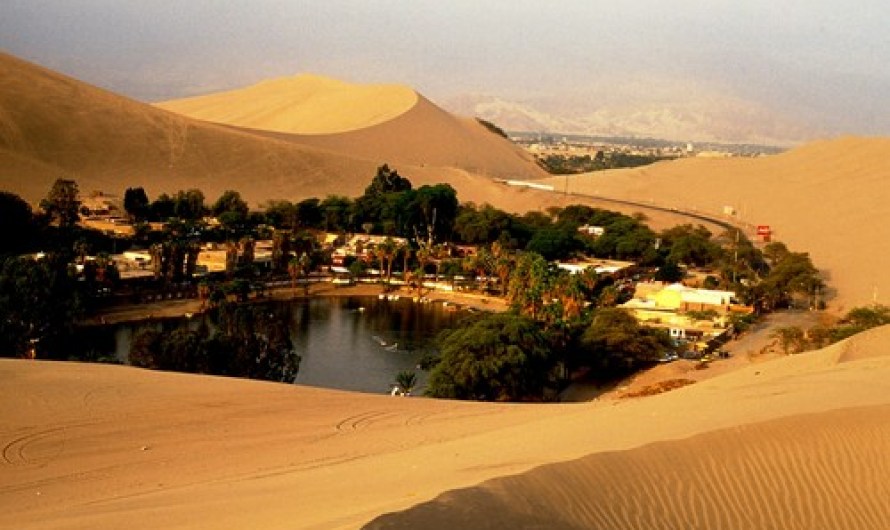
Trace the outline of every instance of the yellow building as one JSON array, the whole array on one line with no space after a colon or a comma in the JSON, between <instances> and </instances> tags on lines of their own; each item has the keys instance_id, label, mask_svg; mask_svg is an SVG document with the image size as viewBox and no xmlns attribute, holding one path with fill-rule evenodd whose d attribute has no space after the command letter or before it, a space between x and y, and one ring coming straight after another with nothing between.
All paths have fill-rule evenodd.
<instances>
[{"instance_id":1,"label":"yellow building","mask_svg":"<svg viewBox=\"0 0 890 530\"><path fill-rule=\"evenodd\" d=\"M690 288L681 284L642 283L637 285L634 298L621 306L632 314L638 322L644 325L668 330L672 338L693 342L700 349L704 349L709 341L719 337L726 331L729 321L728 317L732 312L750 313L752 308L737 304L734 292ZM712 313L710 317L702 318L703 313Z\"/></svg>"}]
</instances>

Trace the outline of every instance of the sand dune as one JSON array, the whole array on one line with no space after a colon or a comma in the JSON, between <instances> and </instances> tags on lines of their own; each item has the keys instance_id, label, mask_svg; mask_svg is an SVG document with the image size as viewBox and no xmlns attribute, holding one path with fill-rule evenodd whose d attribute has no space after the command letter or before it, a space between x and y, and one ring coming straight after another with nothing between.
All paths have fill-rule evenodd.
<instances>
[{"instance_id":1,"label":"sand dune","mask_svg":"<svg viewBox=\"0 0 890 530\"><path fill-rule=\"evenodd\" d=\"M236 90L158 103L157 107L197 119L249 128L300 134L327 134L344 132L368 127L388 121L407 112L416 104L418 96L412 89L398 85L354 85L328 78L307 74L292 77L268 80L253 86Z\"/></svg>"},{"instance_id":2,"label":"sand dune","mask_svg":"<svg viewBox=\"0 0 890 530\"><path fill-rule=\"evenodd\" d=\"M423 527L442 527L470 516L468 527L497 527L501 519L528 528L543 514L554 528L585 528L602 521L615 528L654 528L663 519L669 528L701 527L880 528L887 516L887 449L890 420L890 357L885 354L890 328L883 328L822 351L759 364L662 395L640 399L572 405L498 405L357 394L250 381L145 371L126 367L1 360L0 449L0 526L19 528L355 528L384 515L417 506L416 510L378 520L375 527L401 527L433 512L441 524L425 520ZM421 504L452 490L429 506Z\"/></svg>"},{"instance_id":3,"label":"sand dune","mask_svg":"<svg viewBox=\"0 0 890 530\"><path fill-rule=\"evenodd\" d=\"M35 203L45 196L56 177L75 177L84 193L97 190L121 194L126 187L143 186L151 196L199 187L211 201L228 188L238 190L253 205L271 199L295 200L332 194L361 195L379 165L388 162L417 185L447 182L459 189L464 200L491 201L508 207L515 201L522 206L524 197L504 190L485 175L469 171L464 167L442 167L428 160L417 166L395 164L393 158L369 152L348 153L304 145L289 135L273 135L190 119L110 93L5 54L0 54L0 189L12 191ZM485 135L514 149L512 145L486 131ZM526 165L513 154L510 164ZM453 151L446 145L439 145L441 152ZM492 157L494 167L500 164L496 155Z\"/></svg>"},{"instance_id":4,"label":"sand dune","mask_svg":"<svg viewBox=\"0 0 890 530\"><path fill-rule=\"evenodd\" d=\"M75 178L83 191L98 190L120 193L128 186L145 186L151 195L197 186L212 198L226 189L237 189L256 202L295 193L302 188L309 190L342 189L346 192L360 189L359 182L350 187L350 179L360 174L373 174L374 163L307 148L185 118L104 91L8 56L0 56L0 186L35 201L44 196L55 179L63 175Z\"/></svg>"},{"instance_id":5,"label":"sand dune","mask_svg":"<svg viewBox=\"0 0 890 530\"><path fill-rule=\"evenodd\" d=\"M446 112L421 96L410 111L384 123L375 126L334 135L304 135L292 139L302 144L365 157L375 157L415 166L433 166L461 168L471 173L489 177L521 180L546 177L545 173L524 150L489 131L474 119L461 119Z\"/></svg>"},{"instance_id":6,"label":"sand dune","mask_svg":"<svg viewBox=\"0 0 890 530\"><path fill-rule=\"evenodd\" d=\"M890 446L890 406L847 409L793 417L700 435L683 441L663 442L627 451L596 454L577 461L546 466L515 477L495 479L477 487L451 492L402 513L380 517L365 528L471 528L502 529L532 528L563 529L673 529L754 528L810 529L883 528L890 515L887 499L890 494L890 465L886 456Z\"/></svg>"},{"instance_id":7,"label":"sand dune","mask_svg":"<svg viewBox=\"0 0 890 530\"><path fill-rule=\"evenodd\" d=\"M451 167L486 176L515 179L542 178L545 174L525 151L489 131L474 119L460 119L446 112L409 88L397 86L353 85L305 74L297 77L272 80L244 89L161 103L156 106L194 118L225 124L285 134L273 137L363 158L387 160L396 165Z\"/></svg>"},{"instance_id":8,"label":"sand dune","mask_svg":"<svg viewBox=\"0 0 890 530\"><path fill-rule=\"evenodd\" d=\"M890 188L887 184L890 179L890 138L846 138L811 143L779 155L757 159L689 159L630 170L615 171L571 177L569 190L612 197L640 200L664 206L710 213L723 218L723 206L732 206L738 213L736 217L750 226L762 224L771 225L775 238L788 244L793 250L809 252L817 266L822 268L835 296L831 304L833 309L843 311L875 301L890 304L890 250L884 242L890 240ZM548 179L562 186L562 179Z\"/></svg>"}]
</instances>

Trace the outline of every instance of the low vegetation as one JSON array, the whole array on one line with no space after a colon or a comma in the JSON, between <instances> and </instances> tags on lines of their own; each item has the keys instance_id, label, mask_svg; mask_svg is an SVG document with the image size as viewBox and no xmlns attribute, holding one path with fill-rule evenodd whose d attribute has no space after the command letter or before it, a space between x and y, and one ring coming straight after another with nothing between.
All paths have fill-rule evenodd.
<instances>
[{"instance_id":1,"label":"low vegetation","mask_svg":"<svg viewBox=\"0 0 890 530\"><path fill-rule=\"evenodd\" d=\"M638 167L673 158L664 156L644 154L632 154L620 152L610 152L598 151L593 155L549 154L537 157L539 164L550 173L559 175L568 174L576 174L613 169Z\"/></svg>"},{"instance_id":2,"label":"low vegetation","mask_svg":"<svg viewBox=\"0 0 890 530\"><path fill-rule=\"evenodd\" d=\"M772 332L772 337L777 347L785 354L795 354L822 348L873 328L890 324L890 308L881 304L868 307L859 307L851 310L834 325L819 325L806 329L796 326L788 326L777 328Z\"/></svg>"}]
</instances>

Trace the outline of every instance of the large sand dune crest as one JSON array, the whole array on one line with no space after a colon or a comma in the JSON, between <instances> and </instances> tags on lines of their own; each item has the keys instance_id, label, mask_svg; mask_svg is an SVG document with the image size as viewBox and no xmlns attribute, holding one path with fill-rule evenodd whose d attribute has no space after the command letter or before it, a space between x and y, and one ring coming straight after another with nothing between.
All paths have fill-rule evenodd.
<instances>
[{"instance_id":1,"label":"large sand dune crest","mask_svg":"<svg viewBox=\"0 0 890 530\"><path fill-rule=\"evenodd\" d=\"M319 190L351 187L335 180L340 175L373 174L374 163L258 136L249 133L189 119L124 98L8 56L0 55L0 163L0 186L35 202L45 195L54 180L62 175L75 178L84 192L95 190L117 193L130 186L144 186L152 195L190 188L201 188L209 198L227 189L237 189L254 202L279 197L281 193L296 194L298 189Z\"/></svg>"},{"instance_id":2,"label":"large sand dune crest","mask_svg":"<svg viewBox=\"0 0 890 530\"><path fill-rule=\"evenodd\" d=\"M295 77L271 80L244 89L161 103L156 106L197 119L275 133L280 138L356 157L387 161L396 165L429 166L461 169L485 176L516 179L541 178L546 175L525 151L490 131L473 119L457 118L408 88L394 85L353 85L317 76L305 74Z\"/></svg>"},{"instance_id":3,"label":"large sand dune crest","mask_svg":"<svg viewBox=\"0 0 890 530\"><path fill-rule=\"evenodd\" d=\"M472 173L490 177L522 180L543 177L547 175L524 150L491 132L475 120L458 118L446 112L422 96L411 110L391 120L372 127L331 135L303 135L294 140L304 144L365 157L381 157L396 163L417 166L425 165L460 168Z\"/></svg>"},{"instance_id":4,"label":"large sand dune crest","mask_svg":"<svg viewBox=\"0 0 890 530\"><path fill-rule=\"evenodd\" d=\"M695 527L796 527L794 521L833 528L877 528L886 517L887 449L890 414L890 359L884 346L890 338L890 326L824 350L752 366L662 395L642 399L572 405L511 405L395 398L221 378L153 372L124 367L0 360L0 444L3 456L0 484L0 526L30 529L55 528L355 528L385 513L408 509L446 492L474 486L494 504L469 526L484 528L499 521L499 507L506 521L534 522L520 502L553 519L555 527L582 527L601 520L616 528L650 528L661 517L678 529L684 521ZM478 514L479 504L457 490L442 501L387 520L396 527L418 514L441 512L443 527L465 514ZM478 486L484 481L518 473L516 477ZM845 353L861 348L855 359Z\"/></svg>"},{"instance_id":5,"label":"large sand dune crest","mask_svg":"<svg viewBox=\"0 0 890 530\"><path fill-rule=\"evenodd\" d=\"M398 85L355 85L315 75L304 74L292 77L268 80L252 86L235 90L158 103L157 107L197 119L249 128L296 134L327 134L344 132L368 127L388 121L408 111L417 103L418 95L412 89Z\"/></svg>"}]
</instances>

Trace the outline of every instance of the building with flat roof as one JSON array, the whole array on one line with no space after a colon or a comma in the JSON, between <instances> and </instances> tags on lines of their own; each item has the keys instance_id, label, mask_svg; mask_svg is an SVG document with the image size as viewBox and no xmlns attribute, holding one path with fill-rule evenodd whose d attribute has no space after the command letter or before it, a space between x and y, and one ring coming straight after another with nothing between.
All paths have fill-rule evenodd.
<instances>
[{"instance_id":1,"label":"building with flat roof","mask_svg":"<svg viewBox=\"0 0 890 530\"><path fill-rule=\"evenodd\" d=\"M705 350L729 330L730 315L734 313L747 314L753 312L753 308L739 304L736 300L734 292L691 288L678 283L666 285L660 282L638 284L634 298L620 306L632 314L640 324L651 327L666 329L674 339L688 343L696 350Z\"/></svg>"}]
</instances>

